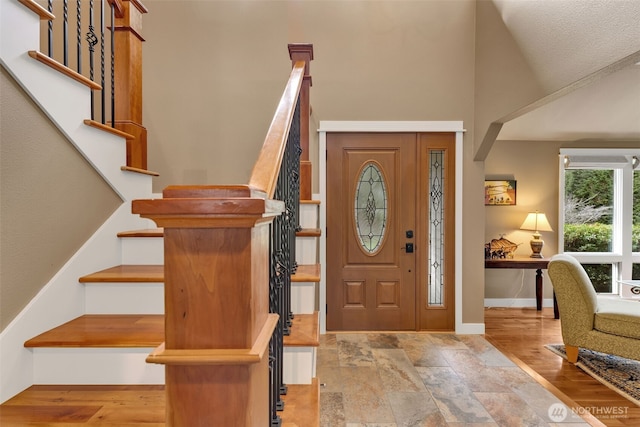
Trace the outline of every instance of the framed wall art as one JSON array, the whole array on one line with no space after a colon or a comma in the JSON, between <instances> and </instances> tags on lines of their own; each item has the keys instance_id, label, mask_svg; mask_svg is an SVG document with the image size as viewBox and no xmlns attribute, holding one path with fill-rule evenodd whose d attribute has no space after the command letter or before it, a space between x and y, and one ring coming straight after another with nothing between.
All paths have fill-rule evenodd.
<instances>
[{"instance_id":1,"label":"framed wall art","mask_svg":"<svg viewBox=\"0 0 640 427\"><path fill-rule=\"evenodd\" d=\"M484 202L485 206L505 206L516 205L516 180L485 180L484 185Z\"/></svg>"}]
</instances>

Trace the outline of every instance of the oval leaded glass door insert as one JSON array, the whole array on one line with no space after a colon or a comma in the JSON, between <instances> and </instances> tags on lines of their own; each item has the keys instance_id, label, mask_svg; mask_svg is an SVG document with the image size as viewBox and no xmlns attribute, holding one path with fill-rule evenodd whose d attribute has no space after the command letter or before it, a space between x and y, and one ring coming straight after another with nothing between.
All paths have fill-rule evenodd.
<instances>
[{"instance_id":1,"label":"oval leaded glass door insert","mask_svg":"<svg viewBox=\"0 0 640 427\"><path fill-rule=\"evenodd\" d=\"M364 164L359 175L355 192L354 212L356 233L360 243L361 248L369 255L373 255L379 251L385 236L387 219L387 186L383 175L379 167L376 163L370 161Z\"/></svg>"}]
</instances>

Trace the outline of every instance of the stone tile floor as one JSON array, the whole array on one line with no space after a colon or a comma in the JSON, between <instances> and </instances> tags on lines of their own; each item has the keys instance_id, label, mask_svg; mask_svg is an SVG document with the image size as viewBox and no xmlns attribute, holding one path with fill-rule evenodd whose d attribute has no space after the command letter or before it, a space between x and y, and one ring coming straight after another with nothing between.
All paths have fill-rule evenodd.
<instances>
[{"instance_id":1,"label":"stone tile floor","mask_svg":"<svg viewBox=\"0 0 640 427\"><path fill-rule=\"evenodd\" d=\"M320 383L320 427L483 426L585 426L589 425L552 394L480 336L439 333L344 333L322 335L318 355L317 376Z\"/></svg>"}]
</instances>

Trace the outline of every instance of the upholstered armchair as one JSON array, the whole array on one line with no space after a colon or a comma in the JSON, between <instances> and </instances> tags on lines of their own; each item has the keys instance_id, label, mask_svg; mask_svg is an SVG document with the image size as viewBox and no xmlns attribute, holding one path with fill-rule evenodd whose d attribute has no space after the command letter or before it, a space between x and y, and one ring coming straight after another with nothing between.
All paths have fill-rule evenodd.
<instances>
[{"instance_id":1,"label":"upholstered armchair","mask_svg":"<svg viewBox=\"0 0 640 427\"><path fill-rule=\"evenodd\" d=\"M636 360L640 360L640 301L626 300L615 297L597 295L587 274L582 266L574 257L564 254L559 254L552 257L548 266L548 273L552 283L557 300L560 317L562 334L568 361L576 364L579 347Z\"/></svg>"}]
</instances>

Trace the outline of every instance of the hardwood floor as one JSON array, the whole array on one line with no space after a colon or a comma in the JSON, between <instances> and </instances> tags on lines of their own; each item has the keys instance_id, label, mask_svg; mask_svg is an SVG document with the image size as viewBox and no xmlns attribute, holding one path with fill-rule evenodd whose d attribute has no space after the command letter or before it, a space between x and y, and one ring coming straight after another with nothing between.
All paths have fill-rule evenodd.
<instances>
[{"instance_id":1,"label":"hardwood floor","mask_svg":"<svg viewBox=\"0 0 640 427\"><path fill-rule=\"evenodd\" d=\"M564 403L571 407L580 406L585 411L593 415L605 425L614 427L623 426L640 426L640 408L566 361L545 348L546 344L562 343L560 320L553 319L553 310L545 307L540 313L532 308L491 308L485 310L485 338L505 354L520 361L541 377L540 382L551 390L556 389L572 400ZM619 415L610 415L613 410Z\"/></svg>"},{"instance_id":2,"label":"hardwood floor","mask_svg":"<svg viewBox=\"0 0 640 427\"><path fill-rule=\"evenodd\" d=\"M562 392L558 396L570 407L580 406L598 418L605 426L640 426L640 408L598 382L580 370L544 348L545 344L562 342L558 320L553 319L553 309L545 309L541 312L531 309L505 309L494 308L486 310L486 339L534 375L548 390ZM124 427L164 427L164 394L162 386L34 386L0 406L0 423L1 427L26 426L47 426L56 427L96 424ZM283 425L288 426L301 426L309 424L294 422L283 415ZM615 418L607 415L613 408L624 413ZM291 402L290 408L299 407L307 404Z\"/></svg>"}]
</instances>

